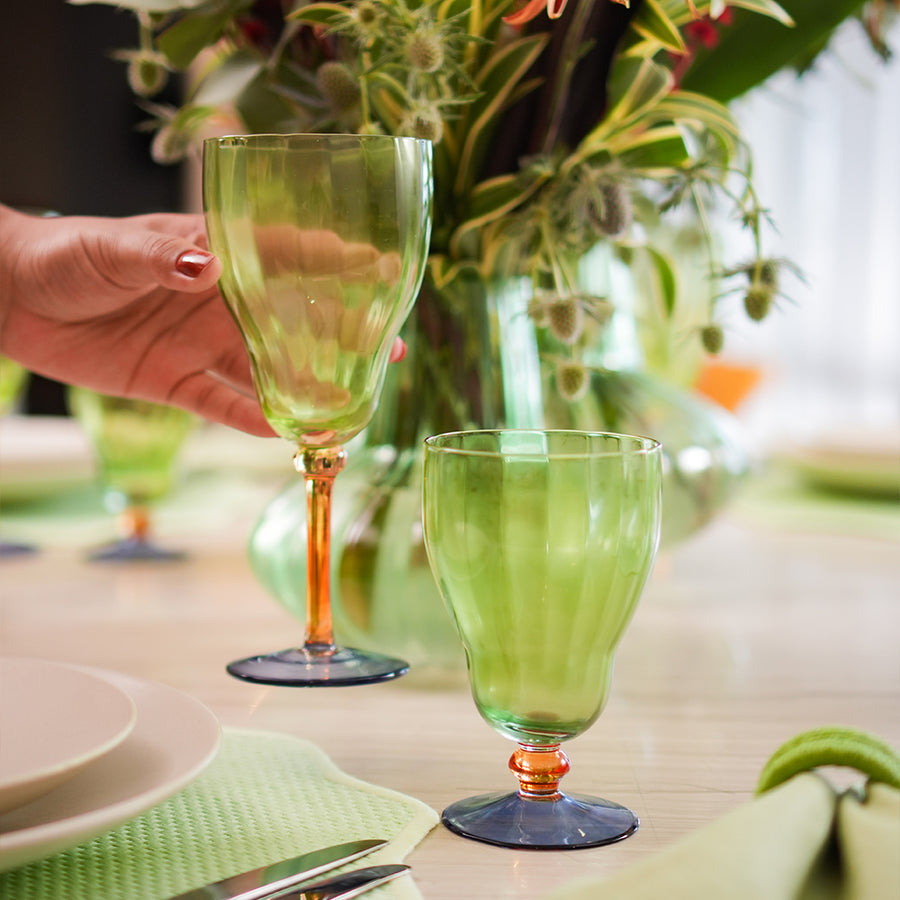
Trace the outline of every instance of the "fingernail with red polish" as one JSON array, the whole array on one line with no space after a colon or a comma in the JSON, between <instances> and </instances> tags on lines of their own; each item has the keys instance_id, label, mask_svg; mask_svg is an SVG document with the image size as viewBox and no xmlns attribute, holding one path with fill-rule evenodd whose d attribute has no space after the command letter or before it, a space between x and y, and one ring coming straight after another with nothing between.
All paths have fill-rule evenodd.
<instances>
[{"instance_id":1,"label":"fingernail with red polish","mask_svg":"<svg viewBox=\"0 0 900 900\"><path fill-rule=\"evenodd\" d=\"M183 275L193 278L199 276L202 271L211 263L214 258L213 254L200 250L194 250L192 251L186 251L180 255L176 261L176 269Z\"/></svg>"}]
</instances>

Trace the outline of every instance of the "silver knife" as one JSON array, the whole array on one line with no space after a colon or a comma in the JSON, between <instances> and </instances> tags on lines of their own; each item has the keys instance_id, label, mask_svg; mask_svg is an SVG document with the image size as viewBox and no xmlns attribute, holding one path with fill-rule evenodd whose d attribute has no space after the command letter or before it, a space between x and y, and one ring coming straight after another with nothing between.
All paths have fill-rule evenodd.
<instances>
[{"instance_id":1,"label":"silver knife","mask_svg":"<svg viewBox=\"0 0 900 900\"><path fill-rule=\"evenodd\" d=\"M407 865L393 864L362 868L317 882L306 884L295 890L283 891L266 895L264 900L347 900L401 876L411 868Z\"/></svg>"},{"instance_id":2,"label":"silver knife","mask_svg":"<svg viewBox=\"0 0 900 900\"><path fill-rule=\"evenodd\" d=\"M259 900L367 855L385 846L387 841L379 839L357 841L321 849L224 879L170 898L170 900Z\"/></svg>"}]
</instances>

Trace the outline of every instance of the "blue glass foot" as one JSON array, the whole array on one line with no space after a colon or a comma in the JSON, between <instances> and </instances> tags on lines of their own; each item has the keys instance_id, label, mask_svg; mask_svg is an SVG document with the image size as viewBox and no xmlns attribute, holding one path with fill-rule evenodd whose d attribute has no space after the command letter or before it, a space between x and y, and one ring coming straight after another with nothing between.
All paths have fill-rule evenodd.
<instances>
[{"instance_id":1,"label":"blue glass foot","mask_svg":"<svg viewBox=\"0 0 900 900\"><path fill-rule=\"evenodd\" d=\"M498 846L545 850L589 848L613 843L632 835L639 827L638 817L628 809L610 801L581 795L556 794L556 799L526 799L515 793L496 793L469 798L451 805L442 813L442 823L449 829L459 835Z\"/></svg>"},{"instance_id":2,"label":"blue glass foot","mask_svg":"<svg viewBox=\"0 0 900 900\"><path fill-rule=\"evenodd\" d=\"M350 648L321 647L313 646L290 649L270 654L252 657L229 664L225 669L234 677L253 682L283 686L312 687L347 686L387 681L408 673L409 664L402 660Z\"/></svg>"},{"instance_id":3,"label":"blue glass foot","mask_svg":"<svg viewBox=\"0 0 900 900\"><path fill-rule=\"evenodd\" d=\"M34 553L37 548L33 545L7 541L0 541L0 557L4 557L19 556Z\"/></svg>"},{"instance_id":4,"label":"blue glass foot","mask_svg":"<svg viewBox=\"0 0 900 900\"><path fill-rule=\"evenodd\" d=\"M117 562L140 561L171 562L180 561L186 558L186 554L182 551L177 551L163 548L149 541L130 538L107 545L89 553L88 560L95 562Z\"/></svg>"}]
</instances>

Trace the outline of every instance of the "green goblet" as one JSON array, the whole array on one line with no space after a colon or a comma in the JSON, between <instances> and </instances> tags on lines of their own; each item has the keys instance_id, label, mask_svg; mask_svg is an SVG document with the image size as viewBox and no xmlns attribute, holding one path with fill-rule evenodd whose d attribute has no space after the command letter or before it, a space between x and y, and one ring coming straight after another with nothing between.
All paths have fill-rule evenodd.
<instances>
[{"instance_id":1,"label":"green goblet","mask_svg":"<svg viewBox=\"0 0 900 900\"><path fill-rule=\"evenodd\" d=\"M392 347L417 295L428 254L431 218L431 144L421 140L383 136L297 134L233 136L207 140L204 145L203 190L209 245L224 263L220 289L245 339L260 405L275 432L298 447L293 460L306 485L307 523L307 562L306 631L303 645L234 662L226 668L234 676L255 682L301 686L333 686L383 681L407 672L406 661L335 645L330 604L330 516L333 481L347 460L342 445L368 425L380 396Z\"/></svg>"},{"instance_id":2,"label":"green goblet","mask_svg":"<svg viewBox=\"0 0 900 900\"><path fill-rule=\"evenodd\" d=\"M29 374L26 369L14 361L6 357L0 356L0 419L12 412L15 408L26 388ZM36 549L33 545L10 541L0 539L0 557L15 556L32 552Z\"/></svg>"},{"instance_id":3,"label":"green goblet","mask_svg":"<svg viewBox=\"0 0 900 900\"><path fill-rule=\"evenodd\" d=\"M480 795L451 805L442 814L444 824L458 834L496 845L546 849L604 845L630 835L639 825L632 811L604 799L561 793L558 782L570 767L560 742L584 732L600 715L609 694L615 649L633 613L654 561L658 541L661 503L660 444L650 439L625 435L563 431L496 430L452 433L425 440L424 511L425 541L431 567L464 644L472 693L479 712L499 733L518 743L509 765L520 784L516 793Z\"/></svg>"},{"instance_id":4,"label":"green goblet","mask_svg":"<svg viewBox=\"0 0 900 900\"><path fill-rule=\"evenodd\" d=\"M104 503L109 512L118 516L122 533L121 538L90 553L89 558L95 561L119 561L138 560L172 561L184 558L184 552L160 546L152 537L150 507L172 490L178 474L178 458L186 438L195 425L196 419L185 410L144 400L110 396L79 387L70 386L67 393L72 412L85 431L94 454L99 480L104 492Z\"/></svg>"}]
</instances>

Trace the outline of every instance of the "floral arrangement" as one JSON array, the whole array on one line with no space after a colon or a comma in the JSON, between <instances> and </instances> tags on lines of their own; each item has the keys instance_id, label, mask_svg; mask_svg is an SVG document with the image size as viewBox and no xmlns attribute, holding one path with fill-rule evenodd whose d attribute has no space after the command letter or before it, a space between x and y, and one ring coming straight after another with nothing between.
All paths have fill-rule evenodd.
<instances>
[{"instance_id":1,"label":"floral arrangement","mask_svg":"<svg viewBox=\"0 0 900 900\"><path fill-rule=\"evenodd\" d=\"M154 158L174 163L195 149L200 139L214 133L334 131L412 135L433 141L435 154L435 216L429 272L435 286L447 285L463 271L528 274L536 287L532 318L574 348L586 317L601 322L609 313L606 298L585 296L578 288L572 263L599 241L610 242L621 256L641 262L653 275L655 315L672 322L680 301L672 259L653 244L653 229L667 214L687 208L705 237L710 277L706 307L693 332L708 353L720 352L724 337L716 310L727 297L739 295L747 317L764 319L778 299L787 262L765 256L762 237L767 214L752 187L750 152L725 104L784 65L806 66L845 17L861 14L876 46L884 30L880 20L897 0L838 0L824 5L810 0L607 0L186 0L115 0L137 14L140 47L122 52L130 83L152 118ZM748 261L721 265L708 215L723 208L752 238ZM183 103L177 108L153 102L171 72L187 72Z\"/></svg>"}]
</instances>

